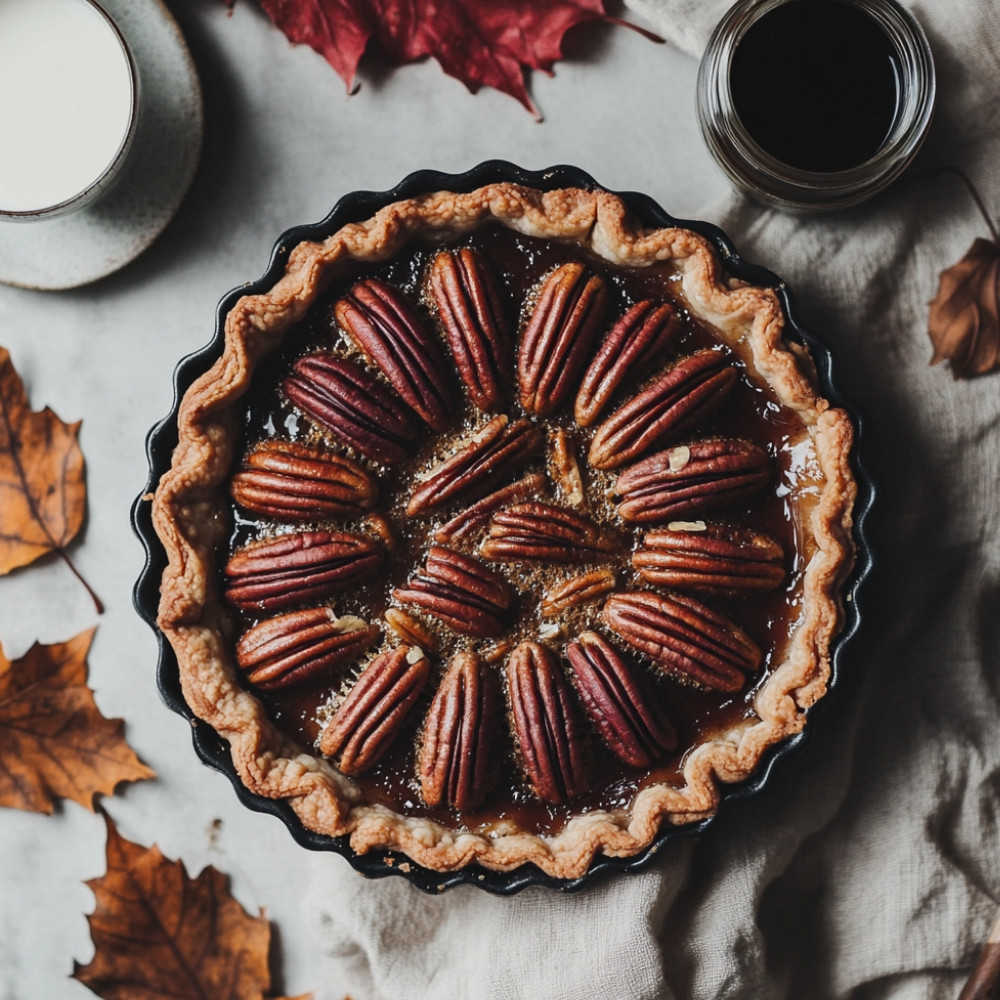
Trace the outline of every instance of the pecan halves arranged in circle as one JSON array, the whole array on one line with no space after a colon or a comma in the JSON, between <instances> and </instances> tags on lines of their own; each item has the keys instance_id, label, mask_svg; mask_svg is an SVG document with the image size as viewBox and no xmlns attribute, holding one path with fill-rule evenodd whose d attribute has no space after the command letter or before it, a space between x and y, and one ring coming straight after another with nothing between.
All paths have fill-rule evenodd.
<instances>
[{"instance_id":1,"label":"pecan halves arranged in circle","mask_svg":"<svg viewBox=\"0 0 1000 1000\"><path fill-rule=\"evenodd\" d=\"M718 439L682 445L654 454L629 467L618 476L615 491L620 498L618 513L627 521L644 523L665 521L688 517L712 510L740 505L755 498L764 491L772 476L766 451L751 443L737 439Z\"/></svg>"},{"instance_id":2,"label":"pecan halves arranged in circle","mask_svg":"<svg viewBox=\"0 0 1000 1000\"><path fill-rule=\"evenodd\" d=\"M243 468L232 477L230 491L235 501L247 510L281 521L298 522L359 515L372 506L377 498L377 488L371 476L356 463L345 457L314 446L289 441L269 440L259 444L247 455Z\"/></svg>"},{"instance_id":3,"label":"pecan halves arranged in circle","mask_svg":"<svg viewBox=\"0 0 1000 1000\"><path fill-rule=\"evenodd\" d=\"M507 415L499 415L488 422L457 450L453 456L436 466L413 490L407 506L407 515L422 516L442 508L459 498L476 498L486 492L500 479L534 452L542 442L542 431L524 419L510 423Z\"/></svg>"},{"instance_id":4,"label":"pecan halves arranged in circle","mask_svg":"<svg viewBox=\"0 0 1000 1000\"><path fill-rule=\"evenodd\" d=\"M327 757L339 756L338 767L345 775L358 775L371 768L384 755L399 732L410 709L422 691L430 672L430 662L419 647L400 646L375 657L363 670L352 689L324 728L319 745L320 752Z\"/></svg>"},{"instance_id":5,"label":"pecan halves arranged in circle","mask_svg":"<svg viewBox=\"0 0 1000 1000\"><path fill-rule=\"evenodd\" d=\"M490 523L489 535L482 547L482 554L492 561L515 562L529 560L580 563L592 562L614 550L614 540L603 533L601 528L589 518L575 511L546 503L531 502L512 506L495 514Z\"/></svg>"},{"instance_id":6,"label":"pecan halves arranged in circle","mask_svg":"<svg viewBox=\"0 0 1000 1000\"><path fill-rule=\"evenodd\" d=\"M400 462L410 454L418 433L411 413L398 397L357 364L326 353L317 353L296 360L282 386L288 397L308 415L332 431L337 438L371 460L385 465Z\"/></svg>"},{"instance_id":7,"label":"pecan halves arranged in circle","mask_svg":"<svg viewBox=\"0 0 1000 1000\"><path fill-rule=\"evenodd\" d=\"M583 377L574 405L574 416L579 426L588 426L596 420L621 384L633 371L640 370L660 355L680 325L679 317L675 308L669 303L643 300L634 304L616 323L606 337Z\"/></svg>"},{"instance_id":8,"label":"pecan halves arranged in circle","mask_svg":"<svg viewBox=\"0 0 1000 1000\"><path fill-rule=\"evenodd\" d=\"M572 694L561 668L558 656L549 648L539 643L527 641L516 646L508 658L507 673L509 702L519 749L526 775L539 799L550 804L564 803L587 791L589 777L582 729L572 703Z\"/></svg>"},{"instance_id":9,"label":"pecan halves arranged in circle","mask_svg":"<svg viewBox=\"0 0 1000 1000\"><path fill-rule=\"evenodd\" d=\"M587 361L592 344L604 318L607 302L607 290L603 280L588 273L583 263L572 262L560 266L548 276L542 285L530 317L523 331L517 357L520 402L527 412L540 416L552 414L572 391Z\"/></svg>"},{"instance_id":10,"label":"pecan halves arranged in circle","mask_svg":"<svg viewBox=\"0 0 1000 1000\"><path fill-rule=\"evenodd\" d=\"M235 656L238 664L246 673L249 682L265 690L282 689L317 678L330 671L350 663L363 653L379 635L379 628L353 616L338 617L330 608L320 607L295 611L267 619L247 631L235 645Z\"/></svg>"},{"instance_id":11,"label":"pecan halves arranged in circle","mask_svg":"<svg viewBox=\"0 0 1000 1000\"><path fill-rule=\"evenodd\" d=\"M706 350L680 360L655 382L624 404L599 426L591 442L588 459L593 467L601 469L617 468L662 444L674 434L690 427L722 404L737 383L737 372L726 355L718 351Z\"/></svg>"},{"instance_id":12,"label":"pecan halves arranged in circle","mask_svg":"<svg viewBox=\"0 0 1000 1000\"><path fill-rule=\"evenodd\" d=\"M677 733L646 674L622 656L599 634L587 631L569 644L566 650L581 703L605 743L613 753L631 767L645 767L673 750L677 744Z\"/></svg>"},{"instance_id":13,"label":"pecan halves arranged in circle","mask_svg":"<svg viewBox=\"0 0 1000 1000\"><path fill-rule=\"evenodd\" d=\"M460 633L480 638L496 636L502 632L513 601L513 592L504 578L477 559L444 547L432 546L429 550L425 565L404 587L395 589L392 595L400 602L432 616Z\"/></svg>"},{"instance_id":14,"label":"pecan halves arranged in circle","mask_svg":"<svg viewBox=\"0 0 1000 1000\"><path fill-rule=\"evenodd\" d=\"M358 283L333 306L336 320L361 352L379 368L406 403L434 430L441 431L448 426L451 395L443 353L431 333L425 328L412 305L401 291L381 279L367 278Z\"/></svg>"},{"instance_id":15,"label":"pecan halves arranged in circle","mask_svg":"<svg viewBox=\"0 0 1000 1000\"><path fill-rule=\"evenodd\" d=\"M510 379L512 364L511 342L495 280L488 265L478 251L466 247L438 253L430 267L429 284L448 343L459 373L473 403L482 411L496 410L501 404L503 391Z\"/></svg>"},{"instance_id":16,"label":"pecan halves arranged in circle","mask_svg":"<svg viewBox=\"0 0 1000 1000\"><path fill-rule=\"evenodd\" d=\"M287 534L252 543L232 555L225 567L226 586L223 594L230 603L245 609L277 610L326 598L331 594L370 579L383 565L385 554L382 545L368 536L344 532L313 531Z\"/></svg>"},{"instance_id":17,"label":"pecan halves arranged in circle","mask_svg":"<svg viewBox=\"0 0 1000 1000\"><path fill-rule=\"evenodd\" d=\"M702 522L680 522L676 527L673 523L666 528L647 532L632 558L632 564L647 582L679 589L691 589L728 595L750 592L763 592L777 588L785 577L783 549L774 539L750 530L724 525L706 525Z\"/></svg>"},{"instance_id":18,"label":"pecan halves arranged in circle","mask_svg":"<svg viewBox=\"0 0 1000 1000\"><path fill-rule=\"evenodd\" d=\"M612 595L606 602L602 615L606 624L632 647L649 656L660 669L676 678L718 691L735 692L744 687L745 675L759 668L762 658L761 651L745 632L724 616L690 597L679 595L666 596L650 592L629 592Z\"/></svg>"},{"instance_id":19,"label":"pecan halves arranged in circle","mask_svg":"<svg viewBox=\"0 0 1000 1000\"><path fill-rule=\"evenodd\" d=\"M500 716L500 691L494 671L475 653L461 651L452 658L427 714L417 760L417 772L424 801L431 806L444 805L463 812L474 809L482 803L497 772L491 751L497 732Z\"/></svg>"}]
</instances>

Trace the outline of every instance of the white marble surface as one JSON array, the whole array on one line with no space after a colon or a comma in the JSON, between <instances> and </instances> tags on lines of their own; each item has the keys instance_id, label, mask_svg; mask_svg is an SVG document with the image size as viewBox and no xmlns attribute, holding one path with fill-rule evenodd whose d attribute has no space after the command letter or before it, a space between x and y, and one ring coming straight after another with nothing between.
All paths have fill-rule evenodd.
<instances>
[{"instance_id":1,"label":"white marble surface","mask_svg":"<svg viewBox=\"0 0 1000 1000\"><path fill-rule=\"evenodd\" d=\"M356 188L389 188L411 171L426 166L455 172L496 156L536 169L556 163L575 163L612 188L644 190L677 216L698 217L700 207L725 191L725 182L702 148L694 114L695 61L619 27L587 27L571 35L554 79L536 73L531 90L546 119L539 125L516 101L490 90L473 96L431 62L391 72L374 62L365 63L360 92L349 98L336 74L313 52L291 46L249 0L241 0L230 15L222 2L171 0L203 81L206 118L204 156L190 194L173 223L153 247L117 275L72 292L33 292L0 285L0 343L9 348L36 409L50 404L64 420L83 419L81 442L88 462L89 518L72 556L108 607L98 618L87 595L59 560L45 561L0 580L0 640L8 657L20 656L34 640L53 643L97 624L89 677L102 713L126 719L128 740L160 777L125 788L104 803L123 835L183 859L192 874L211 863L231 875L233 893L249 911L264 907L276 930L278 987L291 994L316 989L318 1000L341 996L328 967L312 946L299 909L308 860L279 821L243 810L226 779L202 766L192 749L187 723L163 707L155 687L156 642L131 607L131 586L142 565L142 549L130 532L128 508L145 481L144 434L171 407L171 373L177 360L209 340L217 301L229 288L262 272L275 239L289 225L320 219L340 196ZM85 918L94 900L83 881L104 873L104 824L72 802L50 816L0 810L0 1000L83 998L92 994L69 977L74 959L86 963L93 954Z\"/></svg>"}]
</instances>

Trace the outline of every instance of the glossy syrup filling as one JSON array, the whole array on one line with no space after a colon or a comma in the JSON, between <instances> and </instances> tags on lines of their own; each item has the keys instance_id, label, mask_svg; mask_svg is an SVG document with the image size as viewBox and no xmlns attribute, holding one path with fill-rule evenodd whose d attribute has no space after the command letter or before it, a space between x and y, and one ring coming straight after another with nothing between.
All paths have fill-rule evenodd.
<instances>
[{"instance_id":1,"label":"glossy syrup filling","mask_svg":"<svg viewBox=\"0 0 1000 1000\"><path fill-rule=\"evenodd\" d=\"M555 619L542 619L537 608L544 589L599 565L615 569L619 590L661 589L643 581L631 566L630 557L645 531L663 525L631 525L618 517L610 491L618 472L591 470L585 461L590 438L603 420L672 362L705 347L724 351L719 336L687 311L676 270L668 264L629 269L608 263L577 244L546 241L494 226L445 245L476 247L491 263L507 307L511 332L522 327L538 284L557 265L581 259L607 282L610 299L604 332L635 302L645 298L673 301L681 317L681 327L657 363L629 379L590 428L578 428L572 417L572 397L544 425L566 429L573 443L589 502L585 512L619 539L614 554L590 566L487 563L506 577L518 595L509 630L495 639L479 640L459 635L437 621L406 610L427 624L436 638L435 671L389 752L368 772L354 779L365 802L384 805L405 816L424 816L452 829L500 833L515 829L547 835L557 833L571 816L595 810L627 810L639 789L661 781L680 788L685 755L706 740L754 720L753 695L783 655L800 611L802 569L810 556L797 525L803 524L818 493L818 474L802 423L777 403L773 392L734 355L740 382L722 407L692 430L659 447L711 437L739 437L765 447L773 461L772 487L751 505L706 516L704 520L752 528L779 541L786 554L786 579L774 592L735 599L693 594L741 626L765 653L761 668L736 695L700 690L663 676L650 662L644 662L679 734L677 749L650 768L639 770L620 763L593 732L589 732L590 791L567 804L541 804L521 772L510 727L503 726L494 748L500 775L482 807L462 815L445 807L429 808L421 800L414 764L421 725L449 655L461 649L475 649L487 657L501 645L546 635L550 621L561 625L559 636L541 639L563 655L567 641L591 627L624 650L624 646L599 620L603 599ZM332 304L361 277L377 276L397 286L418 302L428 329L437 330L436 320L422 297L427 266L440 246L413 245L388 262L370 265L352 261L336 276L302 322L287 333L280 349L257 367L243 425L243 453L266 438L321 442L341 450L331 435L284 399L278 386L297 357L317 350L356 354L332 317ZM413 485L490 417L469 404L455 376L453 428L441 434L425 429L411 458L389 469L361 460L378 481L380 496L373 510L385 517L396 539L380 577L326 601L338 612L380 623L394 587L402 586L423 564L433 531L468 504L460 503L430 518L409 518L404 510ZM292 689L256 692L277 727L314 752L323 726L369 658L401 641L385 626L383 637L356 665ZM246 513L231 503L232 531L220 563L249 541L294 529ZM506 483L533 471L550 471L551 434L539 454L510 474ZM515 372L511 372L504 409L512 421L525 415L517 401ZM251 613L231 608L235 633L240 633L259 620ZM370 532L360 519L306 525ZM453 546L474 554L486 529ZM568 506L550 474L550 491L539 499ZM505 657L500 656L492 667L503 674ZM644 658L625 650L637 663Z\"/></svg>"}]
</instances>

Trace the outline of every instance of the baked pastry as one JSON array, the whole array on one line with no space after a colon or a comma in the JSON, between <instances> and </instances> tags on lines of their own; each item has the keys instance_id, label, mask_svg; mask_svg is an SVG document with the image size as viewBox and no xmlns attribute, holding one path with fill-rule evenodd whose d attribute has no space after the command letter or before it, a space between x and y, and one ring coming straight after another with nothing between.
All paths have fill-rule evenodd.
<instances>
[{"instance_id":1,"label":"baked pastry","mask_svg":"<svg viewBox=\"0 0 1000 1000\"><path fill-rule=\"evenodd\" d=\"M783 336L783 315L775 292L729 279L709 242L685 228L644 230L611 192L576 188L548 191L499 182L468 193L442 192L389 204L372 218L292 249L284 275L267 292L241 297L226 318L223 356L186 391L178 410L178 446L153 498L153 524L168 555L157 622L177 656L183 693L192 710L230 742L235 770L253 793L286 801L310 831L348 836L355 852L389 847L432 869L450 871L475 863L503 871L530 862L557 878L579 877L598 853L629 857L649 846L663 824L693 823L715 812L722 785L749 777L768 748L802 729L808 709L826 690L843 582L852 564L851 422L821 397L807 350Z\"/></svg>"}]
</instances>

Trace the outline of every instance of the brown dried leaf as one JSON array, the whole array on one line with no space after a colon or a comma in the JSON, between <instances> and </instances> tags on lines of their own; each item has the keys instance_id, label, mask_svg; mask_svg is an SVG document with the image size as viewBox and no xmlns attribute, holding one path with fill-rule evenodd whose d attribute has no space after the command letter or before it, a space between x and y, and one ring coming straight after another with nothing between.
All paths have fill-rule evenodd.
<instances>
[{"instance_id":1,"label":"brown dried leaf","mask_svg":"<svg viewBox=\"0 0 1000 1000\"><path fill-rule=\"evenodd\" d=\"M64 551L83 525L86 500L83 456L78 443L79 422L66 424L49 408L36 412L31 410L21 379L11 363L9 353L0 346L0 576L28 564L51 552L57 552L80 577ZM104 609L88 586L99 612Z\"/></svg>"},{"instance_id":2,"label":"brown dried leaf","mask_svg":"<svg viewBox=\"0 0 1000 1000\"><path fill-rule=\"evenodd\" d=\"M70 798L93 811L96 794L111 794L119 782L154 777L154 773L139 760L123 738L123 722L102 717L87 686L86 658L95 629L91 629L64 643L49 645L34 644L22 658L10 662L0 650L0 805L51 814L55 797Z\"/></svg>"},{"instance_id":3,"label":"brown dried leaf","mask_svg":"<svg viewBox=\"0 0 1000 1000\"><path fill-rule=\"evenodd\" d=\"M988 372L1000 366L1000 246L991 240L977 238L968 252L957 264L941 273L938 294L930 301L929 333L934 349L932 364L948 359L953 375L957 378L967 378Z\"/></svg>"},{"instance_id":4,"label":"brown dried leaf","mask_svg":"<svg viewBox=\"0 0 1000 1000\"><path fill-rule=\"evenodd\" d=\"M270 927L266 918L249 916L228 892L226 877L210 865L192 880L181 862L167 860L156 846L146 848L122 838L107 817L107 874L87 883L96 895L96 909L88 918L96 955L85 967L76 962L72 976L105 1000L262 1000L270 986L268 962Z\"/></svg>"}]
</instances>

